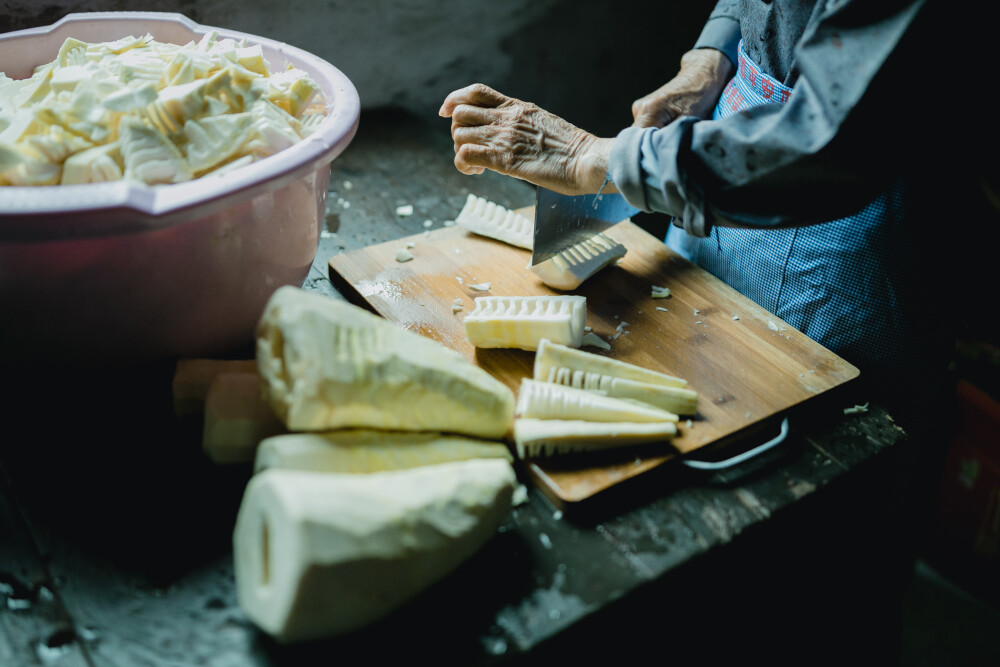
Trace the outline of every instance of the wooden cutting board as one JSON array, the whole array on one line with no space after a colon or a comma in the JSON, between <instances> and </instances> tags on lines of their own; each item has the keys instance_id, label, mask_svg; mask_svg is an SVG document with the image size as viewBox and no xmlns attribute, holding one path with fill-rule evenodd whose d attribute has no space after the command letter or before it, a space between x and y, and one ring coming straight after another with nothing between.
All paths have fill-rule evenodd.
<instances>
[{"instance_id":1,"label":"wooden cutting board","mask_svg":"<svg viewBox=\"0 0 1000 667\"><path fill-rule=\"evenodd\" d=\"M588 279L574 293L587 296L587 324L612 346L608 352L592 346L583 349L684 378L699 395L699 414L680 420L679 434L670 445L643 449L641 455L625 449L596 457L524 462L534 482L559 508L585 500L620 483L708 445L727 442L768 423L787 410L850 381L860 373L856 368L670 249L665 244L630 221L621 222L606 233L629 249L623 260ZM466 341L462 321L480 295L508 296L558 294L527 270L531 252L470 233L458 227L447 227L333 256L329 261L331 282L347 299L366 306L398 325L448 345L517 391L522 378L532 377L533 351L475 348ZM652 299L652 286L670 288L670 298ZM409 250L414 259L401 263L395 258L398 250ZM517 211L533 218L532 208ZM463 310L452 310L457 299Z\"/></svg>"}]
</instances>

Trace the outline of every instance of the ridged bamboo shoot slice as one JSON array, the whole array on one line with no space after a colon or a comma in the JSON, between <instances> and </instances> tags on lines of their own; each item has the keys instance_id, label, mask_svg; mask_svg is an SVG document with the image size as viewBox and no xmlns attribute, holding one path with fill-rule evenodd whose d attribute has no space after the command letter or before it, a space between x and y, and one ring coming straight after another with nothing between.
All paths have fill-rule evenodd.
<instances>
[{"instance_id":1,"label":"ridged bamboo shoot slice","mask_svg":"<svg viewBox=\"0 0 1000 667\"><path fill-rule=\"evenodd\" d=\"M309 470L317 472L368 473L405 469L447 462L480 458L499 458L510 461L512 457L508 447L500 442L429 432L393 432L362 429L350 429L318 433L294 433L270 437L261 442L256 452L255 468L257 472L270 468Z\"/></svg>"},{"instance_id":2,"label":"ridged bamboo shoot slice","mask_svg":"<svg viewBox=\"0 0 1000 667\"><path fill-rule=\"evenodd\" d=\"M544 382L550 382L601 393L610 397L635 400L681 415L688 415L697 413L698 392L686 387L686 380L592 353L543 340L536 353L532 379Z\"/></svg>"},{"instance_id":3,"label":"ridged bamboo shoot slice","mask_svg":"<svg viewBox=\"0 0 1000 667\"><path fill-rule=\"evenodd\" d=\"M553 367L599 374L656 385L680 387L687 387L687 381L682 378L655 371L623 361L566 346L552 340L540 341L535 359L533 372L535 380L543 380L548 377Z\"/></svg>"},{"instance_id":4,"label":"ridged bamboo shoot slice","mask_svg":"<svg viewBox=\"0 0 1000 667\"><path fill-rule=\"evenodd\" d=\"M405 329L344 301L288 286L278 289L268 303L257 329L257 362L269 403L291 431L319 431L346 428L372 428L390 430L451 432L489 439L500 439L507 431L513 416L514 394L508 387L446 346Z\"/></svg>"},{"instance_id":5,"label":"ridged bamboo shoot slice","mask_svg":"<svg viewBox=\"0 0 1000 667\"><path fill-rule=\"evenodd\" d=\"M470 193L464 206L454 221L457 225L469 231L521 248L532 249L534 237L534 222L529 219L486 199Z\"/></svg>"},{"instance_id":6,"label":"ridged bamboo shoot slice","mask_svg":"<svg viewBox=\"0 0 1000 667\"><path fill-rule=\"evenodd\" d=\"M515 416L524 418L574 420L602 422L654 422L669 421L676 422L680 419L677 414L639 402L615 398L598 393L555 383L541 382L525 378L522 382L518 394Z\"/></svg>"},{"instance_id":7,"label":"ridged bamboo shoot slice","mask_svg":"<svg viewBox=\"0 0 1000 667\"><path fill-rule=\"evenodd\" d=\"M541 381L552 382L589 391L593 391L611 397L637 401L682 415L691 415L697 412L697 392L688 388L666 386L634 381L602 374L552 367L548 376Z\"/></svg>"},{"instance_id":8,"label":"ridged bamboo shoot slice","mask_svg":"<svg viewBox=\"0 0 1000 667\"><path fill-rule=\"evenodd\" d=\"M477 297L474 302L475 308L463 319L467 340L476 347L487 348L518 348L528 350L535 350L542 339L548 339L570 347L577 347L581 344L586 321L586 297L574 295L508 296Z\"/></svg>"},{"instance_id":9,"label":"ridged bamboo shoot slice","mask_svg":"<svg viewBox=\"0 0 1000 667\"><path fill-rule=\"evenodd\" d=\"M626 253L626 247L600 232L591 238L576 244L565 250L536 265L529 265L529 270L537 276L545 284L555 289L564 290L573 290L584 281L605 267L621 259Z\"/></svg>"},{"instance_id":10,"label":"ridged bamboo shoot slice","mask_svg":"<svg viewBox=\"0 0 1000 667\"><path fill-rule=\"evenodd\" d=\"M646 423L624 422L591 422L579 420L566 420L521 418L515 420L513 432L517 456L521 459L552 456L569 453L602 450L620 447L668 441L677 434L677 425L671 421Z\"/></svg>"}]
</instances>

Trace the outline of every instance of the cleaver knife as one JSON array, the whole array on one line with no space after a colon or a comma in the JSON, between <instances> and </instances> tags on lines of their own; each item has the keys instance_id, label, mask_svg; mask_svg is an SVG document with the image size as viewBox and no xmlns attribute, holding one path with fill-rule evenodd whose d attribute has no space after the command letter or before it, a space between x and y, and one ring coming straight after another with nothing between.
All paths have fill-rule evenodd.
<instances>
[{"instance_id":1,"label":"cleaver knife","mask_svg":"<svg viewBox=\"0 0 1000 667\"><path fill-rule=\"evenodd\" d=\"M619 193L607 194L563 195L538 186L536 198L533 247L531 265L537 265L571 246L584 241L639 212L638 208L632 206Z\"/></svg>"}]
</instances>

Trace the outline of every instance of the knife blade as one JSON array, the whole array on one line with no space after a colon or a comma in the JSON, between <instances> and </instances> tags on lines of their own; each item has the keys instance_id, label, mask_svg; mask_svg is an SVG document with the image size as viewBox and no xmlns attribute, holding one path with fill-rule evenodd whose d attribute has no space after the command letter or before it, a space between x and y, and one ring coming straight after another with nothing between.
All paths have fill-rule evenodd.
<instances>
[{"instance_id":1,"label":"knife blade","mask_svg":"<svg viewBox=\"0 0 1000 667\"><path fill-rule=\"evenodd\" d=\"M619 193L607 194L563 195L538 186L536 198L533 247L531 265L537 265L562 251L599 233L639 212L638 208L631 205Z\"/></svg>"}]
</instances>

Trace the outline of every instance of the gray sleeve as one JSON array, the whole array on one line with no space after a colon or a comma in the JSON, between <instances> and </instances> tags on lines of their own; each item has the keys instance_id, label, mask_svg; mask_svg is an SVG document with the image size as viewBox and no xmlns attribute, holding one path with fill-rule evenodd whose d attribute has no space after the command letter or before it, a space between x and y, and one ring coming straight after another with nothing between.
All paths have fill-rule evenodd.
<instances>
[{"instance_id":1,"label":"gray sleeve","mask_svg":"<svg viewBox=\"0 0 1000 667\"><path fill-rule=\"evenodd\" d=\"M737 63L737 49L740 37L740 0L719 0L705 24L693 48L714 48L724 53L735 67Z\"/></svg>"},{"instance_id":2,"label":"gray sleeve","mask_svg":"<svg viewBox=\"0 0 1000 667\"><path fill-rule=\"evenodd\" d=\"M788 103L762 105L720 120L702 121L684 117L661 129L628 128L619 134L612 149L609 174L626 199L641 209L671 214L691 235L706 236L712 226L783 227L811 224L852 214L880 193L901 169L913 137L893 116L894 106L914 90L913 56L924 36L909 30L919 17L921 25L930 22L920 14L926 0L890 0L874 16L872 6L856 0L844 0L826 12L816 26L804 35L797 52L800 77Z\"/></svg>"}]
</instances>

